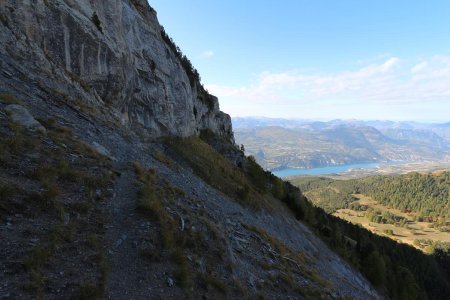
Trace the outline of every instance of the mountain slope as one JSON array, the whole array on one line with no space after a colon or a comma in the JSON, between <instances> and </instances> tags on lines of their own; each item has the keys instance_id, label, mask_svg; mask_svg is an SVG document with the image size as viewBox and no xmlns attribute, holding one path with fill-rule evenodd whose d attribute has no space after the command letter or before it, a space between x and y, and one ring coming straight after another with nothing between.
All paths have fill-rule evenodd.
<instances>
[{"instance_id":1,"label":"mountain slope","mask_svg":"<svg viewBox=\"0 0 450 300\"><path fill-rule=\"evenodd\" d=\"M200 84L198 74L159 25L155 13L145 1L9 1L0 2L1 68L0 74L1 170L0 184L2 252L0 298L17 298L155 298L177 299L197 297L215 298L270 297L322 298L353 297L359 299L378 299L378 294L362 276L330 250L277 199L263 191L254 178L244 173L242 168L255 168L233 145L230 118L219 110L217 99L206 92ZM204 131L217 140L213 144L223 155L198 138L179 139L174 137L196 136ZM209 175L230 172L226 181ZM223 189L222 184L228 184L233 190Z\"/></svg>"},{"instance_id":2,"label":"mountain slope","mask_svg":"<svg viewBox=\"0 0 450 300\"><path fill-rule=\"evenodd\" d=\"M95 127L108 137L100 142L106 147L114 149L113 144L120 142L120 148L111 151L118 161L111 161L93 151L82 152L75 146L85 134L75 127L72 135L68 129L46 124L48 134L55 139L31 133L23 133L28 140L36 140L37 147L14 150L9 148L2 153L2 186L13 181L17 189L1 200L9 205L2 212L2 218L7 220L0 230L6 239L2 253L4 265L2 295L20 298L36 295L51 298L90 297L104 293L109 298L147 298L160 297L178 299L192 295L190 288L194 289L196 295L221 298L251 296L259 293L268 297L301 297L350 295L358 299L376 298L376 294L362 277L331 251L306 227L297 221L286 208L269 196L260 196L253 190L254 197L260 197L260 210L252 209L252 201L233 199L208 184L195 174L182 158L167 148L167 144L181 143L182 150L189 146L179 139L166 142L142 143L136 135L119 133L105 126ZM84 191L77 178L64 174L65 170L77 171L79 167L98 169L112 177L104 183L94 183L93 190ZM23 176L15 172L15 166L22 160L26 162L22 169L25 175L44 168L40 163L47 151L57 162L45 161L56 174L51 184L61 191L51 199L47 198L51 192L45 177ZM74 114L66 114L66 121L77 122L81 128L89 128L89 122ZM221 156L203 142L193 140L210 155ZM41 198L31 198L30 185L35 186ZM48 203L33 214L42 197ZM150 196L149 206L140 203L141 198ZM67 166L60 170L58 161L68 160ZM141 172L148 172L155 180L143 178ZM6 128L7 117L2 114L2 128ZM233 168L223 157L220 164ZM15 138L9 129L4 136ZM131 160L140 160L139 164L133 166ZM64 260L65 255L71 255L71 261ZM93 175L88 169L85 176Z\"/></svg>"},{"instance_id":3,"label":"mountain slope","mask_svg":"<svg viewBox=\"0 0 450 300\"><path fill-rule=\"evenodd\" d=\"M450 151L449 141L428 129L401 129L392 127L388 128L383 127L379 129L371 126L367 126L362 122L350 122L341 121L319 122L296 121L272 119L267 120L239 119L235 123L237 127L235 131L236 143L245 145L246 150L249 154L254 155L258 162L268 169L287 168L308 168L324 166L366 162L391 161L404 161L408 162L423 161L436 161L448 159ZM268 124L278 124L282 126L273 126Z\"/></svg>"},{"instance_id":4,"label":"mountain slope","mask_svg":"<svg viewBox=\"0 0 450 300\"><path fill-rule=\"evenodd\" d=\"M348 249L345 261L329 248L342 249L344 236L338 229L331 235L320 235L320 230L339 225L321 211L314 209L298 189L263 171L255 161L246 157L234 144L229 116L219 111L217 99L202 89L198 74L158 24L156 14L145 0L87 1L57 0L35 1L7 0L0 3L0 56L0 208L1 298L90 299L102 298L119 299L248 298L343 299L382 299L384 295L445 296L448 290L441 280L426 282L416 273L393 262L396 277L381 281L373 274L384 260L376 249L393 248L370 244L372 248ZM430 263L426 275L440 275L431 258L425 258L414 252L409 256L420 262ZM355 251L365 253L363 264L349 264ZM412 249L399 248L400 259ZM364 272L377 286L377 291L360 271ZM396 287L389 286L390 282L403 283ZM365 237L357 228L350 229Z\"/></svg>"}]
</instances>

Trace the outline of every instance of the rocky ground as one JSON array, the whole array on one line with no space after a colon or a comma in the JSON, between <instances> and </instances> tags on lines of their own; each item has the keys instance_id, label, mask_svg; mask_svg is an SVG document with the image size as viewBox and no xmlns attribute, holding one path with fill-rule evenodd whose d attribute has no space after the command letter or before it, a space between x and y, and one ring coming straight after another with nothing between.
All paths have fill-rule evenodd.
<instances>
[{"instance_id":1,"label":"rocky ground","mask_svg":"<svg viewBox=\"0 0 450 300\"><path fill-rule=\"evenodd\" d=\"M246 298L263 297L270 299L307 299L312 298L335 299L346 297L361 299L380 298L364 278L325 246L305 225L295 219L284 205L274 199L264 199L273 203L270 209L253 209L240 204L204 182L162 141L149 140L96 119L94 114L83 115L77 110L68 110L64 105L50 108L56 118L47 118L46 107L35 107L25 104L45 129L45 133L31 130L12 122L4 95L0 103L2 128L2 223L0 230L3 239L0 296L5 299L42 297L47 298L106 297L112 299ZM139 205L139 193L146 185L155 190L157 207L146 208ZM21 138L26 142L15 147L14 141ZM93 181L91 190L86 190L86 183ZM5 187L13 186L15 191L5 191Z\"/></svg>"}]
</instances>

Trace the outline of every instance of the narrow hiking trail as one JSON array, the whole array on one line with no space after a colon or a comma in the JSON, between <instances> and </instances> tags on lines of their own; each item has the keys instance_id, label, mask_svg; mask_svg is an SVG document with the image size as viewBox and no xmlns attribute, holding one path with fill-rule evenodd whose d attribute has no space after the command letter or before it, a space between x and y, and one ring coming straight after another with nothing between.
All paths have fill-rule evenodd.
<instances>
[{"instance_id":1,"label":"narrow hiking trail","mask_svg":"<svg viewBox=\"0 0 450 300\"><path fill-rule=\"evenodd\" d=\"M134 183L134 174L123 162L118 166L121 173L114 189L114 194L112 200L107 207L107 217L108 223L106 226L107 254L108 262L107 297L110 299L132 298L133 289L126 285L131 280L134 282L140 282L136 279L137 274L135 265L139 260L135 251L133 251L132 246L130 242L132 237L133 231L130 230L130 223L133 219L135 212L136 186Z\"/></svg>"}]
</instances>

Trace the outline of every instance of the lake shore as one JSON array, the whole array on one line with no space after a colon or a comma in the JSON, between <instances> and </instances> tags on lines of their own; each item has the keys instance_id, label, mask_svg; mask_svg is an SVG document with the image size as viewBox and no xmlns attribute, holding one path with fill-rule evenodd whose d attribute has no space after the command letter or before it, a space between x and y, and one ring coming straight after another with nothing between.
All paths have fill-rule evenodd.
<instances>
[{"instance_id":1,"label":"lake shore","mask_svg":"<svg viewBox=\"0 0 450 300\"><path fill-rule=\"evenodd\" d=\"M401 163L403 162L385 163L371 163L351 164L336 166L327 166L309 169L300 169L290 168L274 171L272 173L280 178L287 179L299 176L316 176L327 177L335 179L350 179L376 175L386 175L403 174L411 172L425 172L423 173L439 171L450 170L450 161L443 162L409 162Z\"/></svg>"}]
</instances>

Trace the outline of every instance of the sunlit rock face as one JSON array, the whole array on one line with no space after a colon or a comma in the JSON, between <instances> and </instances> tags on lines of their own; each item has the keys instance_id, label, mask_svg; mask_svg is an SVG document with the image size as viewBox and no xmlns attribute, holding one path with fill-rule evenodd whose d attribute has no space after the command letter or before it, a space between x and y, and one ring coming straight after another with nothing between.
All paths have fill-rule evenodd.
<instances>
[{"instance_id":1,"label":"sunlit rock face","mask_svg":"<svg viewBox=\"0 0 450 300\"><path fill-rule=\"evenodd\" d=\"M231 121L228 115L220 111L217 98L207 93L197 80L190 79L180 59L163 38L156 14L145 0L122 0L100 1L78 0L2 0L0 4L0 42L1 68L6 71L1 74L5 89L20 91L14 78L8 76L8 69L18 70L31 80L36 80L42 88L57 91L75 99L88 102L92 105L104 106L114 113L123 124L143 126L151 136L157 137L167 135L184 136L197 135L202 129L208 129L233 141Z\"/></svg>"}]
</instances>

